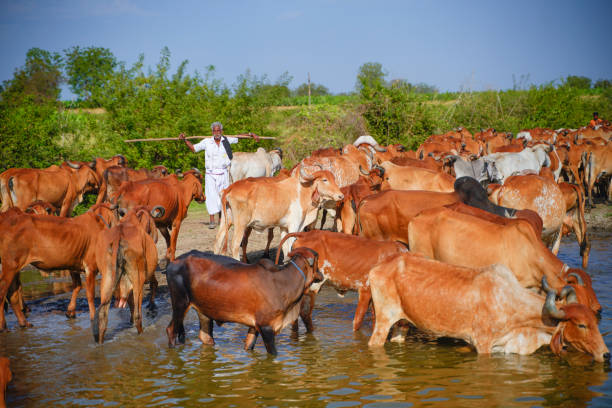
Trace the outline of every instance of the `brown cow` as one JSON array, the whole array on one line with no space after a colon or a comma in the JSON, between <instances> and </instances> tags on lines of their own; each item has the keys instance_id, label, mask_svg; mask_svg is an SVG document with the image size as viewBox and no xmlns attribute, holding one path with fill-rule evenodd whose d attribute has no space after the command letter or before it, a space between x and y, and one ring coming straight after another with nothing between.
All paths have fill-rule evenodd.
<instances>
[{"instance_id":1,"label":"brown cow","mask_svg":"<svg viewBox=\"0 0 612 408\"><path fill-rule=\"evenodd\" d=\"M386 190L390 189L399 190L423 190L443 192L450 192L454 191L453 185L455 181L454 177L442 172L438 172L423 168L407 166L399 166L389 162L385 162L380 165L385 169L384 180L380 190Z\"/></svg>"},{"instance_id":2,"label":"brown cow","mask_svg":"<svg viewBox=\"0 0 612 408\"><path fill-rule=\"evenodd\" d=\"M596 146L592 147L589 153L583 154L582 163L585 170L585 175L586 193L588 196L589 206L593 208L592 191L596 181L604 175L608 176L612 174L612 143L609 143L605 146ZM612 177L607 183L607 194L606 201L612 201Z\"/></svg>"},{"instance_id":3,"label":"brown cow","mask_svg":"<svg viewBox=\"0 0 612 408\"><path fill-rule=\"evenodd\" d=\"M37 200L47 201L60 209L60 216L64 217L69 216L76 205L81 202L85 193L97 190L99 185L99 180L96 174L88 165L78 165L68 162L60 167L54 166L44 169L9 169L0 175L0 194L2 198L2 212L11 207L15 207L25 210L29 204Z\"/></svg>"},{"instance_id":4,"label":"brown cow","mask_svg":"<svg viewBox=\"0 0 612 408\"><path fill-rule=\"evenodd\" d=\"M151 285L151 293L150 304L152 304L157 286L157 281L154 274L158 261L157 249L155 244L157 240L157 230L154 219L162 216L164 212L164 207L158 206L150 210L146 207L136 207L123 216L119 225L102 231L98 237L95 254L98 267L102 278L100 285L100 305L95 315L91 326L95 342L103 343L108 320L108 312L112 295L114 291L120 308L129 303L132 314L132 321L139 334L142 333L142 302L144 282L149 281Z\"/></svg>"},{"instance_id":5,"label":"brown cow","mask_svg":"<svg viewBox=\"0 0 612 408\"><path fill-rule=\"evenodd\" d=\"M389 190L366 197L362 200L357 211L357 225L360 236L374 240L400 241L408 245L407 229L411 219L425 209L453 203L459 201L459 195L453 192L447 193L428 191L404 191Z\"/></svg>"},{"instance_id":6,"label":"brown cow","mask_svg":"<svg viewBox=\"0 0 612 408\"><path fill-rule=\"evenodd\" d=\"M102 181L99 194L96 203L97 204L107 201L116 194L122 183L130 181L137 181L149 179L158 179L169 175L166 166L154 166L153 170L143 169L136 170L122 166L113 166L109 167L103 172Z\"/></svg>"},{"instance_id":7,"label":"brown cow","mask_svg":"<svg viewBox=\"0 0 612 408\"><path fill-rule=\"evenodd\" d=\"M322 284L327 281L341 294L349 290L354 290L358 292L359 298L353 321L353 330L356 331L360 328L370 303L371 296L368 278L369 271L373 266L395 254L407 252L406 246L398 242L376 241L336 232L315 230L313 231L288 234L279 242L279 246L283 244L285 240L292 237L296 238L293 244L294 247L306 247L312 249L319 254L317 267L324 277L322 281L310 288L313 293L317 293ZM308 330L312 332L312 322L311 315L314 304L314 296L312 296L309 311L305 314L300 314Z\"/></svg>"},{"instance_id":8,"label":"brown cow","mask_svg":"<svg viewBox=\"0 0 612 408\"><path fill-rule=\"evenodd\" d=\"M591 245L587 235L587 226L584 213L585 209L584 194L580 187L573 184L563 182L558 184L564 198L566 207L566 211L563 223L563 235L568 234L571 230L575 233L580 249L580 254L582 258L582 267L587 268L590 249Z\"/></svg>"},{"instance_id":9,"label":"brown cow","mask_svg":"<svg viewBox=\"0 0 612 408\"><path fill-rule=\"evenodd\" d=\"M230 322L240 323L250 327L244 349L252 349L258 334L261 334L268 353L276 356L275 335L298 317L302 297L306 289L314 282L322 278L316 267L317 263L317 253L307 248L296 248L288 254L289 262L283 266L278 266L265 259L254 265L245 264L228 257L199 253L194 256L186 256L170 264L167 269L167 278L172 304L172 319L166 330L170 347L174 346L178 335L179 342L184 343L185 335L183 320L190 307L195 307L200 319L200 338L204 344L214 344L213 333L213 320L219 323Z\"/></svg>"},{"instance_id":10,"label":"brown cow","mask_svg":"<svg viewBox=\"0 0 612 408\"><path fill-rule=\"evenodd\" d=\"M118 207L128 210L140 206L154 207L161 206L165 209L164 215L154 220L165 240L167 248L166 259L174 260L178 236L183 219L187 216L188 206L193 199L200 203L205 201L201 181L202 177L200 171L187 171L182 181L175 177L169 177L165 179L149 179L123 183L116 193ZM168 228L172 231L170 235Z\"/></svg>"},{"instance_id":11,"label":"brown cow","mask_svg":"<svg viewBox=\"0 0 612 408\"><path fill-rule=\"evenodd\" d=\"M497 263L505 265L515 274L519 282L526 288L538 288L544 275L555 290L560 291L567 283L567 275L577 270L571 269L555 256L540 240L530 223L521 219L492 222L482 217L473 216L442 207L423 211L412 219L408 228L408 235L410 250L430 258L457 265L477 268ZM584 302L596 312L600 311L601 307L591 286L588 286L589 296ZM587 274L579 271L581 277Z\"/></svg>"},{"instance_id":12,"label":"brown cow","mask_svg":"<svg viewBox=\"0 0 612 408\"><path fill-rule=\"evenodd\" d=\"M438 336L452 337L464 340L479 353L506 353L531 354L545 344L549 344L553 352L558 355L565 353L565 346L572 346L579 351L592 355L596 361L602 362L610 359L610 354L599 331L596 318L592 311L580 304L567 304L558 308L555 302L555 292L551 290L545 298L522 287L510 270L502 265L493 265L477 269L463 267L430 260L408 253L398 255L374 267L370 273L370 282L374 306L377 317L374 330L368 344L372 347L384 344L390 329L395 323L403 319L407 320L418 328ZM572 300L572 290L566 290L568 302Z\"/></svg>"},{"instance_id":13,"label":"brown cow","mask_svg":"<svg viewBox=\"0 0 612 408\"><path fill-rule=\"evenodd\" d=\"M375 165L373 169L368 173L360 167L362 174L356 183L340 188L344 198L336 204L336 213L335 224L336 230L349 234L356 233L355 225L357 209L362 199L367 196L380 191L380 188L384 174L384 168ZM325 224L322 219L321 225Z\"/></svg>"},{"instance_id":14,"label":"brown cow","mask_svg":"<svg viewBox=\"0 0 612 408\"><path fill-rule=\"evenodd\" d=\"M230 247L232 257L239 259L240 246L247 228L252 228L259 232L274 227L280 227L283 236L290 232L298 232L310 225L315 221L320 207L324 205L326 201L341 201L343 196L332 175L329 171L319 171L309 174L299 165L298 175L274 183L264 182L255 182L242 184L234 187L225 195L226 203L222 210L221 227L217 234L214 249L215 254L220 254L225 246L230 226L234 225L234 231ZM283 249L284 254L288 253L290 243L286 243Z\"/></svg>"},{"instance_id":15,"label":"brown cow","mask_svg":"<svg viewBox=\"0 0 612 408\"><path fill-rule=\"evenodd\" d=\"M105 205L94 205L88 212L73 218L66 218L44 215L33 215L22 213L18 210L0 214L0 228L3 232L0 236L0 259L2 259L2 274L0 278L0 300L4 299L11 283L22 268L30 263L37 268L46 271L65 269L70 269L73 281L73 293L66 313L68 317L75 317L76 298L82 286L79 272L84 271L86 275L86 288L91 320L94 316L94 278L97 267L95 260L95 244L97 235L104 229L114 226L116 218L109 206ZM28 322L19 307L19 301L14 295L11 299L11 304L21 327L27 326ZM0 313L0 330L6 329L3 309Z\"/></svg>"},{"instance_id":16,"label":"brown cow","mask_svg":"<svg viewBox=\"0 0 612 408\"><path fill-rule=\"evenodd\" d=\"M40 200L36 200L28 205L24 212L29 214L46 215L52 215L57 214L59 209L49 202Z\"/></svg>"},{"instance_id":17,"label":"brown cow","mask_svg":"<svg viewBox=\"0 0 612 408\"><path fill-rule=\"evenodd\" d=\"M8 384L12 379L12 374L10 368L10 362L8 358L4 357L0 357L0 408L6 408L5 396L6 398L6 389Z\"/></svg>"},{"instance_id":18,"label":"brown cow","mask_svg":"<svg viewBox=\"0 0 612 408\"><path fill-rule=\"evenodd\" d=\"M549 246L554 254L558 254L561 238L561 232L566 211L565 199L558 185L555 181L537 174L521 174L508 177L502 186L492 192L489 198L495 204L520 210L529 209L538 213L543 222L543 231L542 238Z\"/></svg>"}]
</instances>

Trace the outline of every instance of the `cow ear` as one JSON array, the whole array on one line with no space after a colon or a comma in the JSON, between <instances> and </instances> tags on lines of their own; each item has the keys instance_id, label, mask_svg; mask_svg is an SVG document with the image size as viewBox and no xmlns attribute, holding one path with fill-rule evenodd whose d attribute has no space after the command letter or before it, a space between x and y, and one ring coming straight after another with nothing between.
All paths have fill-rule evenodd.
<instances>
[{"instance_id":1,"label":"cow ear","mask_svg":"<svg viewBox=\"0 0 612 408\"><path fill-rule=\"evenodd\" d=\"M311 198L312 203L314 206L318 206L320 198L320 195L318 191L318 188L315 188L314 192L312 193Z\"/></svg>"},{"instance_id":2,"label":"cow ear","mask_svg":"<svg viewBox=\"0 0 612 408\"><path fill-rule=\"evenodd\" d=\"M554 334L551 340L550 344L551 350L552 350L554 354L559 355L561 354L563 347L561 335L562 331L561 330L557 330Z\"/></svg>"}]
</instances>

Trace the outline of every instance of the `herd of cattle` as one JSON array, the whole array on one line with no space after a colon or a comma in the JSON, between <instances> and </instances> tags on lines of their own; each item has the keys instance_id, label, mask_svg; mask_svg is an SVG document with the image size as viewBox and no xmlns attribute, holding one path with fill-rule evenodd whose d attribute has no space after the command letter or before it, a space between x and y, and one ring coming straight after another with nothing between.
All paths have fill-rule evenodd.
<instances>
[{"instance_id":1,"label":"herd of cattle","mask_svg":"<svg viewBox=\"0 0 612 408\"><path fill-rule=\"evenodd\" d=\"M280 169L281 150L236 154L232 162L232 184L222 193L222 216L212 254L193 250L175 259L177 238L191 200L203 202L202 173L197 169L171 174L162 165L150 170L131 170L122 155L90 162L69 162L43 169L10 169L0 174L1 211L0 216L0 298L9 301L21 327L29 326L18 272L28 264L45 271L68 270L73 280L73 292L66 314L73 319L83 272L94 341L103 343L112 297L118 307L130 306L134 325L141 333L144 284L149 281L151 301L155 298L158 229L166 241L167 277L173 312L167 331L170 346L186 340L183 319L191 306L199 313L201 341L213 345L213 323L238 322L248 326L244 348L252 349L260 333L268 352L276 355L275 334L301 317L308 331L313 331L312 312L316 295L324 281L341 293L357 290L359 297L352 328L358 331L371 304L374 326L370 347L405 339L406 322L433 335L462 339L480 353L498 352L528 354L547 344L557 356L571 349L591 355L598 362L611 358L597 325L601 309L589 275L583 269L571 268L556 257L562 235L574 231L586 269L590 249L584 213L586 197L591 206L593 191L611 199L612 127L576 129L530 129L514 135L489 129L473 134L463 128L430 137L414 152L399 145L380 146L368 135L345 147L318 149L290 170ZM282 231L275 263L265 258L254 264L247 263L247 243L251 231L268 232L267 255L275 227ZM84 194L98 192L97 202L85 214L69 217ZM333 217L332 231L315 228L320 210L324 218ZM100 274L100 307L94 308L96 275ZM0 312L0 329L7 330L3 306Z\"/></svg>"}]
</instances>

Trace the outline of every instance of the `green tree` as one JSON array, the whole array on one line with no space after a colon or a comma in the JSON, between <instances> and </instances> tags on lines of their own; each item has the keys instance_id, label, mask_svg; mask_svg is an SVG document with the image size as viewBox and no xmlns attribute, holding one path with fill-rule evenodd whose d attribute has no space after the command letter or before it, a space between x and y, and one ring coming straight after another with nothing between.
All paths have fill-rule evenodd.
<instances>
[{"instance_id":1,"label":"green tree","mask_svg":"<svg viewBox=\"0 0 612 408\"><path fill-rule=\"evenodd\" d=\"M387 74L383 71L382 64L375 62L367 62L360 66L358 72L357 76L356 87L357 91L362 92L365 90L385 86L385 78Z\"/></svg>"},{"instance_id":2,"label":"green tree","mask_svg":"<svg viewBox=\"0 0 612 408\"><path fill-rule=\"evenodd\" d=\"M581 76L573 76L571 75L566 78L565 82L566 86L578 89L590 89L591 85L591 79L587 77Z\"/></svg>"},{"instance_id":3,"label":"green tree","mask_svg":"<svg viewBox=\"0 0 612 408\"><path fill-rule=\"evenodd\" d=\"M15 70L13 79L4 82L0 90L2 100L11 103L17 103L27 96L31 96L36 103L45 103L49 101L57 101L60 93L60 85L63 80L61 71L62 65L62 58L58 53L54 53L38 48L30 48L26 54L26 61L24 66Z\"/></svg>"},{"instance_id":4,"label":"green tree","mask_svg":"<svg viewBox=\"0 0 612 408\"><path fill-rule=\"evenodd\" d=\"M100 47L92 47L82 48L75 46L64 51L66 59L65 65L70 89L80 98L86 101L87 105L96 107L101 105L101 99L102 89L112 75L117 65L116 58L109 49Z\"/></svg>"},{"instance_id":5,"label":"green tree","mask_svg":"<svg viewBox=\"0 0 612 408\"><path fill-rule=\"evenodd\" d=\"M606 89L612 88L612 80L606 79L600 79L594 83L593 88Z\"/></svg>"},{"instance_id":6,"label":"green tree","mask_svg":"<svg viewBox=\"0 0 612 408\"><path fill-rule=\"evenodd\" d=\"M319 84L311 83L310 87L311 91L311 96L324 96L330 94L329 89L323 85ZM308 96L308 83L303 83L296 88L293 93L296 96Z\"/></svg>"}]
</instances>

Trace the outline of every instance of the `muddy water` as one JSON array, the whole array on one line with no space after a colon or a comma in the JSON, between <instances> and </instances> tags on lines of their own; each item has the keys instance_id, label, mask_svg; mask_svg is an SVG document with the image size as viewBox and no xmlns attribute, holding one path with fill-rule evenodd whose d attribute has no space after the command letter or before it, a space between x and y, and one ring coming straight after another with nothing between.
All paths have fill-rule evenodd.
<instances>
[{"instance_id":1,"label":"muddy water","mask_svg":"<svg viewBox=\"0 0 612 408\"><path fill-rule=\"evenodd\" d=\"M420 336L411 336L406 344L389 344L379 350L369 350L367 343L371 330L369 318L361 332L353 333L351 324L357 297L349 293L343 299L327 288L322 289L314 312L315 334L305 334L302 326L296 336L288 328L277 337L278 358L269 358L260 339L254 352L244 352L241 345L247 329L233 324L215 327L216 347L202 346L197 338L198 324L194 312L190 312L186 321L187 343L174 349L168 349L165 328L171 318L168 291L161 291L156 310L145 315L143 335L138 335L129 323L129 312L111 308L107 342L102 346L93 345L85 298L79 300L77 320L68 320L63 316L69 297L63 293L67 280L55 278L52 284L41 282L33 272L23 277L32 310L28 320L36 327L27 330L17 329L14 314L6 315L11 332L0 334L0 355L10 356L14 379L8 388L7 402L10 407L33 406L256 406L401 407L405 406L474 407L505 406L612 406L612 381L608 367L578 354L561 360L544 348L532 356L502 355L480 356L451 341L437 341ZM612 233L593 237L589 271L604 310L600 328L602 332L612 331ZM579 266L577 245L564 241L559 257L572 266ZM605 342L612 348L612 336L608 335Z\"/></svg>"}]
</instances>

